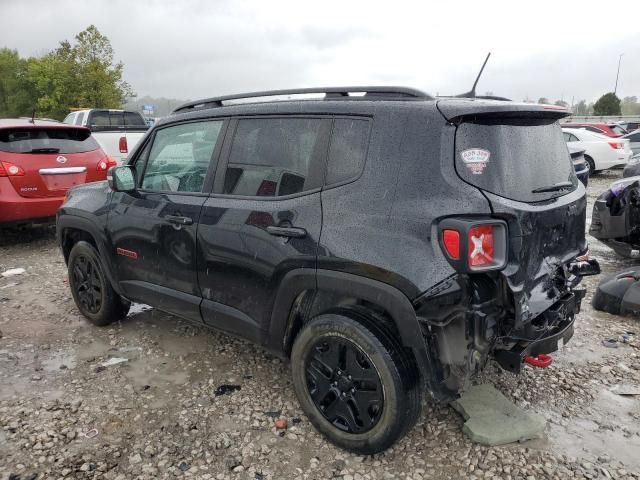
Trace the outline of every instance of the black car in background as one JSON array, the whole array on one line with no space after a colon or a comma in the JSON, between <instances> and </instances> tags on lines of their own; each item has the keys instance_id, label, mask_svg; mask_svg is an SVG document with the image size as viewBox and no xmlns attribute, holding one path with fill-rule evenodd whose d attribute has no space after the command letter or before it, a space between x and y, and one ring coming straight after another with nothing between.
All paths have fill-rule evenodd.
<instances>
[{"instance_id":1,"label":"black car in background","mask_svg":"<svg viewBox=\"0 0 640 480\"><path fill-rule=\"evenodd\" d=\"M558 121L568 112L546 106L476 98L435 98L414 89L398 87L354 87L267 92L212 98L188 103L154 125L123 166L110 170L110 180L72 189L58 214L57 235L68 267L71 292L80 312L95 325L106 325L125 316L131 301L142 302L192 321L251 340L279 356L290 359L294 387L301 406L315 427L337 445L366 455L386 449L407 432L419 417L424 393L440 403L454 399L492 359L509 372L519 373L525 360L554 351L570 338L585 290L577 286L583 275L596 272L598 264L575 260L587 251L585 236L586 191L580 187Z\"/></svg>"}]
</instances>

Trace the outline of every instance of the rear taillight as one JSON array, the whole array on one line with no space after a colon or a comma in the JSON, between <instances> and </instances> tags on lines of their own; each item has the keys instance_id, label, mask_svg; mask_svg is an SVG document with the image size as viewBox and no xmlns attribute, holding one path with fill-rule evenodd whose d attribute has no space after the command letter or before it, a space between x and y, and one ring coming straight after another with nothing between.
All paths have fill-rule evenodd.
<instances>
[{"instance_id":1,"label":"rear taillight","mask_svg":"<svg viewBox=\"0 0 640 480\"><path fill-rule=\"evenodd\" d=\"M624 144L619 142L608 142L610 146L614 149L622 149L624 146Z\"/></svg>"},{"instance_id":2,"label":"rear taillight","mask_svg":"<svg viewBox=\"0 0 640 480\"><path fill-rule=\"evenodd\" d=\"M468 260L470 267L474 267L491 265L494 261L494 256L495 252L494 247L494 226L492 225L473 226L469 231L469 242L468 249L469 253Z\"/></svg>"},{"instance_id":3,"label":"rear taillight","mask_svg":"<svg viewBox=\"0 0 640 480\"><path fill-rule=\"evenodd\" d=\"M119 149L120 153L128 153L128 148L127 139L125 136L121 136L119 140Z\"/></svg>"},{"instance_id":4,"label":"rear taillight","mask_svg":"<svg viewBox=\"0 0 640 480\"><path fill-rule=\"evenodd\" d=\"M506 265L507 257L507 228L506 223L500 220L485 220L458 218L448 218L441 221L439 226L441 246L449 262L460 272L472 272L501 269Z\"/></svg>"},{"instance_id":5,"label":"rear taillight","mask_svg":"<svg viewBox=\"0 0 640 480\"><path fill-rule=\"evenodd\" d=\"M24 170L20 167L9 162L2 161L0 164L0 177L5 177L24 176L25 174Z\"/></svg>"},{"instance_id":6,"label":"rear taillight","mask_svg":"<svg viewBox=\"0 0 640 480\"><path fill-rule=\"evenodd\" d=\"M117 162L111 157L108 156L105 160L100 161L97 166L97 171L101 172L103 171L107 171L112 167L117 166Z\"/></svg>"}]
</instances>

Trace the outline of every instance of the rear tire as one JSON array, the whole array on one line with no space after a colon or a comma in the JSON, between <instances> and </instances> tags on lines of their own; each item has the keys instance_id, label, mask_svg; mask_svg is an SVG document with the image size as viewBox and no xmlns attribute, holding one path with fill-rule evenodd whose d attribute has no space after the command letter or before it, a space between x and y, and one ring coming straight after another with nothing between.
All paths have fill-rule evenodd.
<instances>
[{"instance_id":1,"label":"rear tire","mask_svg":"<svg viewBox=\"0 0 640 480\"><path fill-rule=\"evenodd\" d=\"M595 174L601 172L595 170L595 163L591 156L585 155L584 154L585 160L589 169L589 176L591 176Z\"/></svg>"},{"instance_id":2,"label":"rear tire","mask_svg":"<svg viewBox=\"0 0 640 480\"><path fill-rule=\"evenodd\" d=\"M321 314L306 324L295 339L292 350L291 363L294 387L302 408L313 425L333 443L342 448L360 454L373 454L387 449L405 434L415 423L421 412L421 391L416 376L415 363L389 332L372 322L346 312Z\"/></svg>"},{"instance_id":3,"label":"rear tire","mask_svg":"<svg viewBox=\"0 0 640 480\"><path fill-rule=\"evenodd\" d=\"M126 317L130 307L130 303L115 292L105 275L103 266L96 249L89 243L85 241L79 241L73 247L69 255L68 266L69 283L74 301L81 314L96 326L105 326Z\"/></svg>"}]
</instances>

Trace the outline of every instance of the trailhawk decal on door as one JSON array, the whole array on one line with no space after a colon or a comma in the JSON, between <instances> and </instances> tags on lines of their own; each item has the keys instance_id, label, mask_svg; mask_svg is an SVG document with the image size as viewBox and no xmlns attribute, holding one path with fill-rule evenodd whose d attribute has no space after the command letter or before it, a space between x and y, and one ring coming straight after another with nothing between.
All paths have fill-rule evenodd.
<instances>
[{"instance_id":1,"label":"trailhawk decal on door","mask_svg":"<svg viewBox=\"0 0 640 480\"><path fill-rule=\"evenodd\" d=\"M473 148L464 150L460 154L462 159L467 168L474 174L482 174L487 165L489 161L490 156L490 152L487 150L479 148Z\"/></svg>"},{"instance_id":2,"label":"trailhawk decal on door","mask_svg":"<svg viewBox=\"0 0 640 480\"><path fill-rule=\"evenodd\" d=\"M138 256L137 252L118 247L116 249L117 254L123 256L136 260L137 260Z\"/></svg>"}]
</instances>

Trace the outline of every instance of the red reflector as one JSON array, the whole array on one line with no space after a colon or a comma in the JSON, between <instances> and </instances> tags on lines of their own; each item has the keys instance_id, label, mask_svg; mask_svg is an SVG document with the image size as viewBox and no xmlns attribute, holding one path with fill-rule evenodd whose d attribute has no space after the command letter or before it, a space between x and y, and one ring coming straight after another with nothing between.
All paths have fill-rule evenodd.
<instances>
[{"instance_id":1,"label":"red reflector","mask_svg":"<svg viewBox=\"0 0 640 480\"><path fill-rule=\"evenodd\" d=\"M481 225L472 227L469 231L469 235L468 252L469 250L468 261L470 267L487 266L493 264L494 260L494 242L493 225Z\"/></svg>"},{"instance_id":2,"label":"red reflector","mask_svg":"<svg viewBox=\"0 0 640 480\"><path fill-rule=\"evenodd\" d=\"M460 235L458 231L449 229L445 229L443 232L443 242L445 249L447 253L452 259L456 260L460 260Z\"/></svg>"},{"instance_id":3,"label":"red reflector","mask_svg":"<svg viewBox=\"0 0 640 480\"><path fill-rule=\"evenodd\" d=\"M120 137L119 142L119 149L120 153L128 153L128 146L126 137L122 136L124 137Z\"/></svg>"},{"instance_id":4,"label":"red reflector","mask_svg":"<svg viewBox=\"0 0 640 480\"><path fill-rule=\"evenodd\" d=\"M623 143L615 142L608 142L610 146L614 149L622 149L623 147Z\"/></svg>"}]
</instances>

